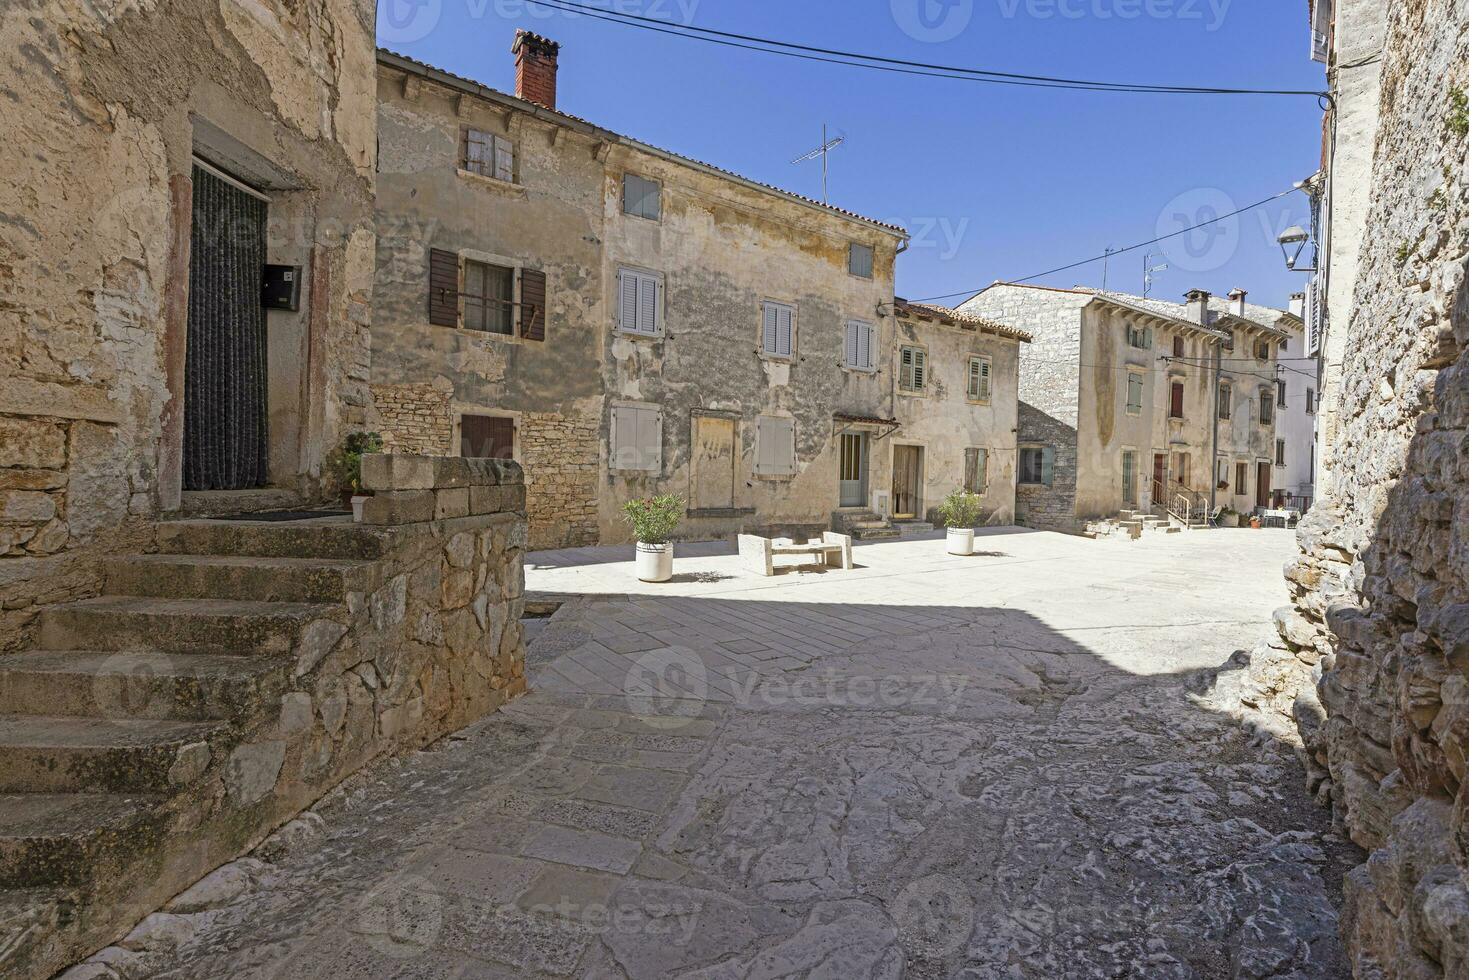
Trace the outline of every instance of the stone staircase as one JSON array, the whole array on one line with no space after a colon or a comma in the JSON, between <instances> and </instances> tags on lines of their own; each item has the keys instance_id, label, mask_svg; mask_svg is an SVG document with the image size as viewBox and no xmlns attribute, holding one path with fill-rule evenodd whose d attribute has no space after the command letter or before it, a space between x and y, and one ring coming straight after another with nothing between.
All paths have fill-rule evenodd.
<instances>
[{"instance_id":1,"label":"stone staircase","mask_svg":"<svg viewBox=\"0 0 1469 980\"><path fill-rule=\"evenodd\" d=\"M1162 533L1167 534L1180 533L1184 527L1178 522L1168 517L1162 517L1143 511L1124 509L1114 518L1100 521L1088 522L1081 536L1093 539L1115 537L1136 540L1146 534Z\"/></svg>"},{"instance_id":2,"label":"stone staircase","mask_svg":"<svg viewBox=\"0 0 1469 980\"><path fill-rule=\"evenodd\" d=\"M885 540L898 539L901 535L900 529L871 509L863 507L851 507L835 510L831 516L831 527L836 532L850 535L857 540Z\"/></svg>"},{"instance_id":3,"label":"stone staircase","mask_svg":"<svg viewBox=\"0 0 1469 980\"><path fill-rule=\"evenodd\" d=\"M523 499L518 468L502 476L508 511L375 528L335 517L298 522L185 520L157 525L154 552L108 560L102 595L43 609L29 649L0 655L0 977L44 977L108 942L218 865L239 855L374 756L414 748L466 724L524 689L521 646Z\"/></svg>"}]
</instances>

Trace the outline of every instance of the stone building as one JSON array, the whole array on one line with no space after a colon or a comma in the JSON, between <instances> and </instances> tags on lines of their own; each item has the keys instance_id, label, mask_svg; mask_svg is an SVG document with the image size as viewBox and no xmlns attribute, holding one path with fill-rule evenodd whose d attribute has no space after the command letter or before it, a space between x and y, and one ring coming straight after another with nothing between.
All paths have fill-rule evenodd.
<instances>
[{"instance_id":1,"label":"stone building","mask_svg":"<svg viewBox=\"0 0 1469 980\"><path fill-rule=\"evenodd\" d=\"M1277 635L1253 649L1248 667L1223 685L1221 704L1236 699L1259 726L1304 744L1308 787L1332 806L1335 822L1370 855L1345 878L1342 929L1357 976L1448 978L1469 975L1469 660L1469 321L1469 8L1452 0L1318 0L1312 5L1335 107L1324 126L1326 179L1335 207L1324 249L1329 266L1318 496L1298 531L1299 555L1285 567L1292 602L1275 613Z\"/></svg>"},{"instance_id":2,"label":"stone building","mask_svg":"<svg viewBox=\"0 0 1469 980\"><path fill-rule=\"evenodd\" d=\"M0 305L5 312L0 368L0 649L17 645L39 604L95 593L101 582L99 558L139 544L148 518L188 510L246 510L249 498L215 499L219 491L275 488L275 501L307 499L317 494L324 453L365 416L373 241L374 95L371 82L373 4L359 0L327 0L306 7L274 0L245 7L233 2L116 4L52 0L0 8L6 131L0 156ZM263 261L291 268L298 298L294 309L262 309L257 271Z\"/></svg>"},{"instance_id":3,"label":"stone building","mask_svg":"<svg viewBox=\"0 0 1469 980\"><path fill-rule=\"evenodd\" d=\"M897 331L892 355L897 381L895 428L888 440L893 481L886 502L874 508L886 517L937 520L934 509L947 493L959 488L982 495L983 523L1012 524L1015 500L1018 367L1021 346L1031 338L1023 331L969 314L928 304L912 303L897 299Z\"/></svg>"},{"instance_id":4,"label":"stone building","mask_svg":"<svg viewBox=\"0 0 1469 980\"><path fill-rule=\"evenodd\" d=\"M1120 511L1157 509L1191 522L1220 504L1245 512L1270 502L1274 466L1275 412L1279 401L1276 354L1292 314L1246 304L1243 290L1235 290L1226 302L1196 289L1184 305L1080 288L1066 289L996 282L963 304L960 310L1030 332L1034 339L1020 351L1016 511L1018 519L1033 526L1076 533L1089 521L1113 517Z\"/></svg>"},{"instance_id":5,"label":"stone building","mask_svg":"<svg viewBox=\"0 0 1469 980\"><path fill-rule=\"evenodd\" d=\"M1292 318L1281 322L1280 326L1289 336L1281 340L1278 361L1280 387L1276 429L1275 469L1272 490L1277 502L1302 511L1308 509L1314 497L1316 466L1316 426L1319 404L1319 361L1308 351L1308 331L1305 321ZM1303 311L1305 296L1298 294L1292 297L1292 312L1299 316Z\"/></svg>"},{"instance_id":6,"label":"stone building","mask_svg":"<svg viewBox=\"0 0 1469 980\"><path fill-rule=\"evenodd\" d=\"M893 268L905 232L606 130L556 108L557 44L522 31L515 41L517 95L512 96L384 50L378 58L380 145L377 276L372 375L376 425L392 447L411 451L511 457L525 465L533 547L628 541L620 505L633 496L670 492L687 499L684 537L715 537L735 531L807 531L828 527L840 501L842 433L862 433L846 466L871 488L888 486L890 458L876 448L894 413Z\"/></svg>"}]
</instances>

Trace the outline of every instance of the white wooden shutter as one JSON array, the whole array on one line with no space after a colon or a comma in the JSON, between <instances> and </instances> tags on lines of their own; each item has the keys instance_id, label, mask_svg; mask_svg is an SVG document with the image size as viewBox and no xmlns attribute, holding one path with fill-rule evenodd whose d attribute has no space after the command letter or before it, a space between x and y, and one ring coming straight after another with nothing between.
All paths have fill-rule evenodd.
<instances>
[{"instance_id":1,"label":"white wooden shutter","mask_svg":"<svg viewBox=\"0 0 1469 980\"><path fill-rule=\"evenodd\" d=\"M792 419L761 415L757 420L756 473L762 475L789 475L795 472L794 437L794 424Z\"/></svg>"},{"instance_id":2,"label":"white wooden shutter","mask_svg":"<svg viewBox=\"0 0 1469 980\"><path fill-rule=\"evenodd\" d=\"M651 335L657 334L659 327L657 320L659 282L656 277L640 273L637 277L638 308L637 317L639 332Z\"/></svg>"},{"instance_id":3,"label":"white wooden shutter","mask_svg":"<svg viewBox=\"0 0 1469 980\"><path fill-rule=\"evenodd\" d=\"M913 390L922 392L926 387L926 352L921 349L913 349L912 368Z\"/></svg>"},{"instance_id":4,"label":"white wooden shutter","mask_svg":"<svg viewBox=\"0 0 1469 980\"><path fill-rule=\"evenodd\" d=\"M776 305L772 303L765 303L763 309L762 350L768 354L776 354L778 350L778 313Z\"/></svg>"},{"instance_id":5,"label":"white wooden shutter","mask_svg":"<svg viewBox=\"0 0 1469 980\"><path fill-rule=\"evenodd\" d=\"M859 361L859 345L858 334L862 325L856 321L848 321L845 330L843 361L845 366L854 368L862 366Z\"/></svg>"},{"instance_id":6,"label":"white wooden shutter","mask_svg":"<svg viewBox=\"0 0 1469 980\"><path fill-rule=\"evenodd\" d=\"M494 176L498 179L509 182L514 180L513 153L513 144L506 137L494 136L494 161L495 169Z\"/></svg>"},{"instance_id":7,"label":"white wooden shutter","mask_svg":"<svg viewBox=\"0 0 1469 980\"><path fill-rule=\"evenodd\" d=\"M913 348L903 347L900 352L899 379L899 387L904 390L914 390L913 356L914 352Z\"/></svg>"},{"instance_id":8,"label":"white wooden shutter","mask_svg":"<svg viewBox=\"0 0 1469 980\"><path fill-rule=\"evenodd\" d=\"M661 412L653 409L640 409L638 415L638 424L637 435L639 455L642 469L655 472L662 472L662 425Z\"/></svg>"},{"instance_id":9,"label":"white wooden shutter","mask_svg":"<svg viewBox=\"0 0 1469 980\"><path fill-rule=\"evenodd\" d=\"M619 290L619 326L623 331L638 332L638 275L630 270L623 269L618 272Z\"/></svg>"},{"instance_id":10,"label":"white wooden shutter","mask_svg":"<svg viewBox=\"0 0 1469 980\"><path fill-rule=\"evenodd\" d=\"M863 322L862 328L859 332L859 363L864 370L872 370L874 366L872 355L874 326Z\"/></svg>"},{"instance_id":11,"label":"white wooden shutter","mask_svg":"<svg viewBox=\"0 0 1469 980\"><path fill-rule=\"evenodd\" d=\"M661 472L662 467L661 412L654 408L614 404L612 408L612 469Z\"/></svg>"},{"instance_id":12,"label":"white wooden shutter","mask_svg":"<svg viewBox=\"0 0 1469 980\"><path fill-rule=\"evenodd\" d=\"M777 306L777 347L776 352L779 356L788 357L792 356L793 311L790 307L782 306Z\"/></svg>"}]
</instances>

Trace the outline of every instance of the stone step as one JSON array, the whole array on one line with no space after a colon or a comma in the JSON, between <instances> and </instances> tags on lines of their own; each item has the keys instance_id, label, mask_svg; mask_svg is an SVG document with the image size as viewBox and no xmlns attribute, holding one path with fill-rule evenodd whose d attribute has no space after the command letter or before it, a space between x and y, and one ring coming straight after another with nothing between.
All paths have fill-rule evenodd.
<instances>
[{"instance_id":1,"label":"stone step","mask_svg":"<svg viewBox=\"0 0 1469 980\"><path fill-rule=\"evenodd\" d=\"M68 793L72 792L137 793L165 792L170 788L169 773L184 746L204 741L224 727L217 723L16 715L0 715L0 793Z\"/></svg>"},{"instance_id":2,"label":"stone step","mask_svg":"<svg viewBox=\"0 0 1469 980\"><path fill-rule=\"evenodd\" d=\"M932 523L923 521L902 521L897 522L893 525L899 532L901 536L919 535L933 531L935 527Z\"/></svg>"},{"instance_id":3,"label":"stone step","mask_svg":"<svg viewBox=\"0 0 1469 980\"><path fill-rule=\"evenodd\" d=\"M372 581L375 566L370 562L337 559L242 556L147 554L109 560L106 564L106 591L115 595L181 598L208 598L298 602L341 602L349 591L370 592L379 584Z\"/></svg>"},{"instance_id":4,"label":"stone step","mask_svg":"<svg viewBox=\"0 0 1469 980\"><path fill-rule=\"evenodd\" d=\"M851 533L854 538L860 540L879 540L896 539L901 537L901 532L896 528L888 526L869 528L855 528Z\"/></svg>"},{"instance_id":5,"label":"stone step","mask_svg":"<svg viewBox=\"0 0 1469 980\"><path fill-rule=\"evenodd\" d=\"M283 655L291 653L300 632L307 624L341 609L339 605L206 599L169 599L148 597L106 596L49 607L41 613L37 647L49 650L156 650L169 653L253 653Z\"/></svg>"},{"instance_id":6,"label":"stone step","mask_svg":"<svg viewBox=\"0 0 1469 980\"><path fill-rule=\"evenodd\" d=\"M385 557L393 547L392 531L353 523L349 517L299 521L266 522L254 521L187 520L164 522L157 526L159 552L172 554L215 555L352 560L372 560Z\"/></svg>"},{"instance_id":7,"label":"stone step","mask_svg":"<svg viewBox=\"0 0 1469 980\"><path fill-rule=\"evenodd\" d=\"M0 795L0 889L26 889L85 884L114 862L108 858L121 852L129 855L148 850L162 836L168 815L160 808L161 796L94 793L25 793Z\"/></svg>"},{"instance_id":8,"label":"stone step","mask_svg":"<svg viewBox=\"0 0 1469 980\"><path fill-rule=\"evenodd\" d=\"M290 662L281 658L195 653L183 654L154 651L33 651L0 656L0 714L31 715L65 715L108 718L196 721L246 717L277 702L287 689Z\"/></svg>"}]
</instances>

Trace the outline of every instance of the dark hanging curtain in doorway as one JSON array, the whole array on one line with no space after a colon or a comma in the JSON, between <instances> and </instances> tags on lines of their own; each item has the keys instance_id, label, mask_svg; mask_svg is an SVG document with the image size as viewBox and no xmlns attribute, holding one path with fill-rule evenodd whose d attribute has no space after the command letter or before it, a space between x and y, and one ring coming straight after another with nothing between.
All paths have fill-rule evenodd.
<instances>
[{"instance_id":1,"label":"dark hanging curtain in doorway","mask_svg":"<svg viewBox=\"0 0 1469 980\"><path fill-rule=\"evenodd\" d=\"M196 165L193 170L193 200L190 285L185 369L184 488L191 490L240 489L262 486L266 481L266 323L261 298L262 271L265 261L267 203Z\"/></svg>"}]
</instances>

